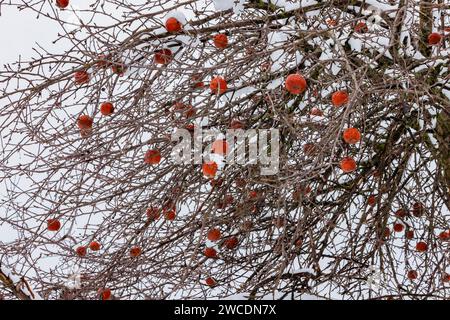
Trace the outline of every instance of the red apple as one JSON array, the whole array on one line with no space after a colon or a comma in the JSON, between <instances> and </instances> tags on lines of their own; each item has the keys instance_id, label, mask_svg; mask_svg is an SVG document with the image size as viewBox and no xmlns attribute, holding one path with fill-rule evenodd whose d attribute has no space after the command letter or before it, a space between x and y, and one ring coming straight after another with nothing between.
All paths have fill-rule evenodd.
<instances>
[{"instance_id":1,"label":"red apple","mask_svg":"<svg viewBox=\"0 0 450 320\"><path fill-rule=\"evenodd\" d=\"M231 250L235 249L238 245L239 241L237 237L235 236L231 236L233 237L228 238L224 241L224 245L227 249Z\"/></svg>"},{"instance_id":2,"label":"red apple","mask_svg":"<svg viewBox=\"0 0 450 320\"><path fill-rule=\"evenodd\" d=\"M130 256L134 258L139 256L142 252L141 248L137 246L135 246L130 249Z\"/></svg>"},{"instance_id":3,"label":"red apple","mask_svg":"<svg viewBox=\"0 0 450 320\"><path fill-rule=\"evenodd\" d=\"M155 165L159 164L161 160L161 155L159 151L160 150L149 150L145 153L144 160L144 161L146 164Z\"/></svg>"},{"instance_id":4,"label":"red apple","mask_svg":"<svg viewBox=\"0 0 450 320\"><path fill-rule=\"evenodd\" d=\"M47 221L47 229L50 231L58 231L60 229L61 225L61 223L56 219L50 219L48 220Z\"/></svg>"},{"instance_id":5,"label":"red apple","mask_svg":"<svg viewBox=\"0 0 450 320\"><path fill-rule=\"evenodd\" d=\"M416 250L419 252L426 252L428 250L428 246L426 242L421 241L416 244Z\"/></svg>"},{"instance_id":6,"label":"red apple","mask_svg":"<svg viewBox=\"0 0 450 320\"><path fill-rule=\"evenodd\" d=\"M394 231L397 232L402 232L404 229L404 225L400 223L395 223L393 227Z\"/></svg>"},{"instance_id":7,"label":"red apple","mask_svg":"<svg viewBox=\"0 0 450 320\"><path fill-rule=\"evenodd\" d=\"M86 256L87 250L85 246L80 246L76 248L76 252L78 256L82 257Z\"/></svg>"},{"instance_id":8,"label":"red apple","mask_svg":"<svg viewBox=\"0 0 450 320\"><path fill-rule=\"evenodd\" d=\"M208 286L212 287L216 285L216 283L215 279L211 278L213 277L208 277L205 281Z\"/></svg>"},{"instance_id":9,"label":"red apple","mask_svg":"<svg viewBox=\"0 0 450 320\"><path fill-rule=\"evenodd\" d=\"M340 162L340 166L341 170L345 173L349 173L355 171L357 166L356 163L356 161L351 157L344 157Z\"/></svg>"},{"instance_id":10,"label":"red apple","mask_svg":"<svg viewBox=\"0 0 450 320\"><path fill-rule=\"evenodd\" d=\"M291 74L285 79L285 84L287 91L293 94L297 95L302 93L306 90L307 86L307 83L305 79L302 75L298 74Z\"/></svg>"},{"instance_id":11,"label":"red apple","mask_svg":"<svg viewBox=\"0 0 450 320\"><path fill-rule=\"evenodd\" d=\"M218 241L220 239L221 235L221 233L219 229L215 228L210 230L209 229L207 236L208 240L213 241Z\"/></svg>"},{"instance_id":12,"label":"red apple","mask_svg":"<svg viewBox=\"0 0 450 320\"><path fill-rule=\"evenodd\" d=\"M355 29L354 27L355 32L360 33L365 33L369 31L368 27L365 22L358 22L355 27Z\"/></svg>"},{"instance_id":13,"label":"red apple","mask_svg":"<svg viewBox=\"0 0 450 320\"><path fill-rule=\"evenodd\" d=\"M409 270L407 274L408 279L413 280L417 279L418 275L417 271L413 270Z\"/></svg>"},{"instance_id":14,"label":"red apple","mask_svg":"<svg viewBox=\"0 0 450 320\"><path fill-rule=\"evenodd\" d=\"M172 209L168 210L167 209L164 213L164 215L165 219L171 221L175 220L176 216L176 211Z\"/></svg>"},{"instance_id":15,"label":"red apple","mask_svg":"<svg viewBox=\"0 0 450 320\"><path fill-rule=\"evenodd\" d=\"M100 290L101 299L104 300L110 300L111 298L111 290L109 288L105 288L105 289Z\"/></svg>"},{"instance_id":16,"label":"red apple","mask_svg":"<svg viewBox=\"0 0 450 320\"><path fill-rule=\"evenodd\" d=\"M217 255L217 251L213 248L208 248L210 247L206 248L205 247L204 254L205 256L209 258L215 258Z\"/></svg>"},{"instance_id":17,"label":"red apple","mask_svg":"<svg viewBox=\"0 0 450 320\"><path fill-rule=\"evenodd\" d=\"M166 48L167 49L163 49L157 50L155 52L154 59L155 63L164 65L170 63L172 59L172 52L171 50Z\"/></svg>"},{"instance_id":18,"label":"red apple","mask_svg":"<svg viewBox=\"0 0 450 320\"><path fill-rule=\"evenodd\" d=\"M218 169L218 165L214 162L210 161L211 162L207 162L203 163L202 167L203 175L209 178L214 178L216 174Z\"/></svg>"},{"instance_id":19,"label":"red apple","mask_svg":"<svg viewBox=\"0 0 450 320\"><path fill-rule=\"evenodd\" d=\"M90 250L95 251L99 251L101 247L100 243L96 241L92 241L89 245Z\"/></svg>"},{"instance_id":20,"label":"red apple","mask_svg":"<svg viewBox=\"0 0 450 320\"><path fill-rule=\"evenodd\" d=\"M409 230L405 232L405 237L410 240L414 238L414 232L413 230Z\"/></svg>"},{"instance_id":21,"label":"red apple","mask_svg":"<svg viewBox=\"0 0 450 320\"><path fill-rule=\"evenodd\" d=\"M62 9L66 8L69 4L69 0L56 0L56 6Z\"/></svg>"},{"instance_id":22,"label":"red apple","mask_svg":"<svg viewBox=\"0 0 450 320\"><path fill-rule=\"evenodd\" d=\"M90 116L86 115L82 115L78 118L77 123L77 124L80 130L88 130L92 129L93 121L93 120Z\"/></svg>"},{"instance_id":23,"label":"red apple","mask_svg":"<svg viewBox=\"0 0 450 320\"><path fill-rule=\"evenodd\" d=\"M376 205L377 200L375 195L370 195L367 200L367 204L370 206L372 206L372 207Z\"/></svg>"},{"instance_id":24,"label":"red apple","mask_svg":"<svg viewBox=\"0 0 450 320\"><path fill-rule=\"evenodd\" d=\"M165 23L166 30L171 33L173 33L178 32L182 30L182 25L175 17L171 17L167 19Z\"/></svg>"},{"instance_id":25,"label":"red apple","mask_svg":"<svg viewBox=\"0 0 450 320\"><path fill-rule=\"evenodd\" d=\"M77 85L80 85L88 83L90 79L90 76L88 72L86 71L76 71L74 75L74 80Z\"/></svg>"},{"instance_id":26,"label":"red apple","mask_svg":"<svg viewBox=\"0 0 450 320\"><path fill-rule=\"evenodd\" d=\"M216 36L215 34L213 41L215 46L220 49L225 49L228 45L228 39L227 35L223 34L217 34Z\"/></svg>"},{"instance_id":27,"label":"red apple","mask_svg":"<svg viewBox=\"0 0 450 320\"><path fill-rule=\"evenodd\" d=\"M357 128L348 128L344 130L343 135L343 139L346 143L351 144L355 144L359 142L361 138L361 134Z\"/></svg>"},{"instance_id":28,"label":"red apple","mask_svg":"<svg viewBox=\"0 0 450 320\"><path fill-rule=\"evenodd\" d=\"M349 101L349 97L348 92L340 90L342 91L338 91L332 94L332 103L335 107L339 107L348 103Z\"/></svg>"},{"instance_id":29,"label":"red apple","mask_svg":"<svg viewBox=\"0 0 450 320\"><path fill-rule=\"evenodd\" d=\"M107 116L113 113L114 111L114 107L112 103L110 102L103 102L100 107L100 111L102 115Z\"/></svg>"},{"instance_id":30,"label":"red apple","mask_svg":"<svg viewBox=\"0 0 450 320\"><path fill-rule=\"evenodd\" d=\"M420 217L424 214L425 210L424 206L421 202L417 202L413 204L412 212L415 217Z\"/></svg>"},{"instance_id":31,"label":"red apple","mask_svg":"<svg viewBox=\"0 0 450 320\"><path fill-rule=\"evenodd\" d=\"M450 232L448 232L444 231L440 233L439 236L438 236L441 241L445 241L450 239Z\"/></svg>"},{"instance_id":32,"label":"red apple","mask_svg":"<svg viewBox=\"0 0 450 320\"><path fill-rule=\"evenodd\" d=\"M213 78L210 83L210 87L211 91L215 94L222 94L226 92L227 90L227 83L223 77L218 76L214 78Z\"/></svg>"},{"instance_id":33,"label":"red apple","mask_svg":"<svg viewBox=\"0 0 450 320\"><path fill-rule=\"evenodd\" d=\"M438 33L434 32L428 36L428 44L431 45L436 45L440 43L442 39L442 35Z\"/></svg>"},{"instance_id":34,"label":"red apple","mask_svg":"<svg viewBox=\"0 0 450 320\"><path fill-rule=\"evenodd\" d=\"M395 212L395 216L399 218L403 218L407 216L408 216L409 212L405 209L401 208L399 209Z\"/></svg>"}]
</instances>

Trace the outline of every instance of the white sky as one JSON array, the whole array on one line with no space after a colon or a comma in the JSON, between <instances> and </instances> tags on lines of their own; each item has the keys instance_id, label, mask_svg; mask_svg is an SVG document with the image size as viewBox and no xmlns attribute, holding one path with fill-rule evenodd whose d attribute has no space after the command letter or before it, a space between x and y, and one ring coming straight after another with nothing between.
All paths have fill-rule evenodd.
<instances>
[{"instance_id":1,"label":"white sky","mask_svg":"<svg viewBox=\"0 0 450 320\"><path fill-rule=\"evenodd\" d=\"M9 62L13 62L21 55L25 58L31 57L34 52L32 49L38 41L43 46L49 48L58 46L51 44L52 39L56 39L58 25L51 21L45 18L36 19L36 15L29 10L21 11L14 7L2 7L0 19L0 38L2 42L0 56L0 61L2 65Z\"/></svg>"}]
</instances>

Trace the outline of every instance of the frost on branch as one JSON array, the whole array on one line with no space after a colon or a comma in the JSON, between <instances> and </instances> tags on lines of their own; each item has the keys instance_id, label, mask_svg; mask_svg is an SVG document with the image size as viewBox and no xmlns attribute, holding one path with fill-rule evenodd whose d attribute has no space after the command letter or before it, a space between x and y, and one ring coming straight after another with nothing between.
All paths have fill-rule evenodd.
<instances>
[{"instance_id":1,"label":"frost on branch","mask_svg":"<svg viewBox=\"0 0 450 320\"><path fill-rule=\"evenodd\" d=\"M13 294L16 298L24 300L40 300L42 299L39 294L34 291L24 277L21 278L16 276L7 268L0 263L0 282L4 287L7 290Z\"/></svg>"}]
</instances>

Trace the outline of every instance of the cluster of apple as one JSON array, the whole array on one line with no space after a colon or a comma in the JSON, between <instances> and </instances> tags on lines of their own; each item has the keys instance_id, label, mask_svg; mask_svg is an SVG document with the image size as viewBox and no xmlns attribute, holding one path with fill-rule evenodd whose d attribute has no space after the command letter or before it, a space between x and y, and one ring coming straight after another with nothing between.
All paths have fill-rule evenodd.
<instances>
[{"instance_id":1,"label":"cluster of apple","mask_svg":"<svg viewBox=\"0 0 450 320\"><path fill-rule=\"evenodd\" d=\"M221 246L229 250L233 250L237 248L239 241L238 237L233 236L223 239ZM218 228L213 228L208 231L207 236L207 240L214 242L219 242L223 238L221 233ZM204 256L212 259L217 258L217 250L212 247L206 247L203 252ZM212 277L207 277L205 282L208 286L213 287L217 285L217 280Z\"/></svg>"},{"instance_id":2,"label":"cluster of apple","mask_svg":"<svg viewBox=\"0 0 450 320\"><path fill-rule=\"evenodd\" d=\"M286 89L291 93L297 95L303 93L307 88L307 83L304 77L299 74L291 74L286 78L285 83ZM213 94L222 94L226 92L228 88L226 80L222 77L218 76L212 79L210 83L210 89ZM156 63L164 65L170 63L173 57L172 51L166 47L155 51L155 55L154 59ZM347 144L355 144L359 142L361 138L360 131L356 128L348 128L344 130L342 137ZM341 107L349 102L349 94L345 90L340 90L333 93L331 97L332 104L336 107ZM92 128L93 120L89 115L82 115L78 120L78 126L83 136L88 134ZM180 21L173 17L169 17L164 24L168 33L177 33L182 31L183 27ZM351 157L344 157L340 162L340 168L345 173L349 173L355 171L357 167L356 161ZM226 34L221 33L215 35L213 39L214 45L220 49L225 49L228 45L228 38ZM74 76L74 80L76 84L81 85L89 82L90 76L87 71L77 71ZM216 175L217 169L217 164L213 163L205 163L203 166L203 174L211 179ZM442 36L438 33L431 33L428 38L429 45L438 45L442 40ZM100 110L103 115L110 115L114 110L112 103L106 102L101 105ZM359 22L355 27L355 32L362 33L369 31L367 25L363 22ZM123 74L125 67L118 64L113 64L112 68L115 73ZM313 108L310 114L318 116L323 115L322 111L317 108ZM59 7L64 8L68 5L68 1L57 1ZM204 85L202 81L196 81L193 87L201 87ZM157 161L150 160L149 164L155 164L159 163L160 155ZM106 61L100 61L104 68ZM152 152L158 152L157 150Z\"/></svg>"},{"instance_id":3,"label":"cluster of apple","mask_svg":"<svg viewBox=\"0 0 450 320\"><path fill-rule=\"evenodd\" d=\"M91 131L94 122L93 118L88 115L82 115L77 119L77 124L83 137L88 136ZM228 89L226 80L220 76L216 76L211 81L209 85L210 89L213 94L224 94ZM171 62L173 55L172 51L167 48L155 50L154 59L155 63L165 65ZM103 68L110 66L114 73L121 75L125 72L126 66L119 63L108 63L106 56L101 56L97 64L98 67ZM169 17L164 24L168 33L176 33L182 31L182 25L175 17ZM156 165L161 161L161 155L159 150L148 150L144 157L145 164ZM81 85L89 83L91 75L85 70L81 70L74 73L74 84ZM228 38L226 34L220 33L213 36L213 43L219 49L225 49L228 45ZM111 115L114 111L114 105L110 102L103 102L100 107L100 111L103 116ZM217 170L217 164L205 164L203 167L204 174L208 177L214 177ZM188 110L184 110L188 107L180 103L176 103L175 108L183 107L183 111L187 118L191 117L195 114L195 110L191 105ZM200 88L205 85L200 79L193 77L194 88ZM68 5L68 1L57 5L63 9Z\"/></svg>"},{"instance_id":4,"label":"cluster of apple","mask_svg":"<svg viewBox=\"0 0 450 320\"><path fill-rule=\"evenodd\" d=\"M305 78L301 74L295 73L296 74L291 74L286 78L285 83L286 90L292 94L297 95L302 94L307 88L307 82ZM343 90L335 91L331 96L331 102L334 107L338 108L343 106L349 103L349 96L348 92ZM344 130L342 136L343 140L348 144L357 144L361 139L361 135L360 131L356 128L351 127ZM357 167L356 162L352 157L344 157L340 162L340 166L341 170L345 173L349 173L355 171ZM321 116L322 112L316 108L311 109L313 115L317 115ZM311 151L307 149L315 147L312 145L308 145L306 152Z\"/></svg>"},{"instance_id":5,"label":"cluster of apple","mask_svg":"<svg viewBox=\"0 0 450 320\"><path fill-rule=\"evenodd\" d=\"M437 32L433 32L428 35L427 40L427 41L430 46L438 45L442 42L443 38L442 34ZM365 22L364 21L360 21L355 24L354 28L353 28L356 33L360 33L361 34L369 32L369 28ZM337 26L337 22L335 20L331 19L327 19L326 24L331 27ZM447 27L443 30L448 32L449 28Z\"/></svg>"},{"instance_id":6,"label":"cluster of apple","mask_svg":"<svg viewBox=\"0 0 450 320\"><path fill-rule=\"evenodd\" d=\"M392 228L394 232L399 233L405 231L405 238L409 240L414 239L414 231L409 227L405 228L405 223L399 222L399 220L404 220L412 215L417 218L422 217L425 213L425 209L424 205L420 202L415 202L412 207L411 211L405 208L401 208L395 211L394 215L398 221L394 222L394 223ZM424 253L428 251L429 245L424 241L418 241L415 246L416 251L419 253ZM450 230L440 232L437 237L442 242L450 240ZM377 203L377 197L374 195L370 195L367 200L367 204L373 208ZM409 270L407 274L408 279L415 280L418 276L417 270ZM386 227L383 232L383 238L386 239L390 237L391 233L390 229ZM450 276L445 273L442 278L442 281L446 282L450 282Z\"/></svg>"},{"instance_id":7,"label":"cluster of apple","mask_svg":"<svg viewBox=\"0 0 450 320\"><path fill-rule=\"evenodd\" d=\"M287 76L284 83L286 89L290 94L299 95L305 92L309 86L303 74L295 73ZM240 240L235 236L223 237L218 227L209 230L206 237L211 242L221 242L221 246L230 250L236 249ZM149 221L157 221L163 213L166 220L171 221L176 218L176 211L174 205L167 208L160 209L153 207L148 208L146 212ZM210 81L209 86L212 94L220 95L226 93L228 89L227 81L222 76L216 76ZM340 108L350 103L350 94L344 90L338 90L331 95L331 104L336 108ZM162 48L155 51L154 56L154 63L167 66L173 59L173 52L168 48ZM361 132L356 128L350 127L343 130L342 135L343 141L351 146L361 141ZM76 122L82 136L88 136L92 129L94 119L88 115L81 115ZM202 174L214 183L218 170L217 163L210 161L202 164ZM344 173L351 173L357 169L357 163L353 157L347 156L340 159L339 166ZM125 66L119 63L108 63L106 57L102 55L97 65L103 68L111 66L113 72L122 76L126 70ZM144 163L151 165L158 165L162 160L161 152L156 149L149 149L144 156ZM183 29L183 25L174 17L170 17L165 22L165 27L168 33L180 33ZM222 50L228 47L228 38L226 34L220 33L213 36L213 42L215 47ZM74 82L78 85L88 84L91 77L87 71L81 70L74 73ZM227 153L228 147L225 140L214 141L212 152L223 155ZM114 104L108 101L100 104L100 113L104 116L108 116L114 113ZM442 42L442 35L438 33L431 33L428 37L428 44L437 45ZM49 231L58 231L62 224L56 219L51 219L46 222ZM212 247L206 247L203 252L204 256L211 259L218 258L217 250ZM195 109L191 107L186 109L186 105L177 105L187 117L192 117L195 113ZM368 32L368 27L364 22L360 22L354 27L355 32L360 33ZM135 246L130 249L129 253L132 258L136 258L142 254L142 248ZM426 242L421 241L416 243L416 251L425 252L429 249ZM102 299L107 300L111 298L111 290L106 288L100 292ZM241 129L245 126L241 121L234 119L230 126L234 129ZM87 253L87 247L81 246L76 249L77 256L84 257ZM204 84L199 77L194 77L193 88L203 88ZM93 241L88 246L91 251L100 251L100 243ZM69 4L69 0L56 0L56 5L60 8L66 8ZM408 279L414 280L419 276L416 270L410 270L407 274ZM398 222L393 225L394 232L400 232L404 231L404 225ZM208 277L205 281L207 285L212 287L217 284L216 278ZM440 233L439 239L446 241L450 238L450 231ZM311 114L315 116L322 116L323 112L317 108L312 108ZM368 199L368 204L373 207L376 203L376 197L372 195ZM314 145L308 144L303 148L306 153L312 152ZM412 239L414 234L411 229L406 232L406 238ZM250 199L257 197L257 192L253 190L249 195ZM383 236L389 236L389 229L387 229ZM448 282L450 276L446 275L444 279ZM335 22L328 21L329 26Z\"/></svg>"},{"instance_id":8,"label":"cluster of apple","mask_svg":"<svg viewBox=\"0 0 450 320\"><path fill-rule=\"evenodd\" d=\"M114 74L123 75L127 68L126 66L120 63L112 63L108 62L108 56L101 55L98 62L95 64L100 68L105 68L110 66ZM171 62L173 57L173 54L171 50L167 48L155 50L154 57L155 63L165 65ZM227 91L227 82L221 77L219 76L212 79L210 83L210 89L215 94L221 94ZM171 33L176 33L182 31L182 25L176 18L171 17L166 20L165 26L167 31ZM74 82L78 85L88 84L91 77L89 73L85 70L81 70L74 73ZM86 115L81 115L78 121L79 130L88 130L92 129L93 119ZM226 34L218 34L214 36L213 41L215 46L220 49L225 49L228 45L228 38ZM101 115L109 115L114 112L114 108L111 102L105 102L100 107ZM67 7L69 1L57 1L57 5L61 8ZM193 87L202 87L204 86L203 82L198 79L193 79L195 82Z\"/></svg>"},{"instance_id":9,"label":"cluster of apple","mask_svg":"<svg viewBox=\"0 0 450 320\"><path fill-rule=\"evenodd\" d=\"M296 73L288 76L285 81L285 86L288 92L295 95L302 94L307 88L307 80L300 74ZM343 140L348 144L357 144L361 139L361 132L356 128L351 127L344 130L342 136ZM341 90L334 92L331 96L331 102L334 107L340 107L346 105L349 101L349 94L345 91ZM340 161L340 168L345 173L349 173L355 171L357 167L356 161L351 157L347 156ZM442 42L442 36L438 33L431 33L428 38L429 45L436 45ZM416 252L426 252L428 249L428 244L423 241L416 242ZM367 25L362 22L355 25L355 31L359 33L363 33L368 31ZM413 210L416 216L420 216L424 206L420 203L415 203ZM440 240L445 241L450 240L450 230L441 232L438 236ZM412 280L416 279L418 276L417 270L411 270L407 272L407 277ZM404 229L404 225L398 222L394 224L393 229L396 232L402 232ZM306 144L304 150L306 154L312 153L315 147L313 144ZM368 199L368 203L371 207L376 205L376 197L372 194ZM323 112L317 108L313 108L310 115L318 116L322 116ZM406 237L411 240L414 236L414 233L411 229L406 232ZM389 237L390 233L389 227L384 230L383 237L385 238ZM444 274L443 279L444 283L450 281L450 274ZM401 208L396 214L398 216L400 215L399 211L405 212Z\"/></svg>"}]
</instances>

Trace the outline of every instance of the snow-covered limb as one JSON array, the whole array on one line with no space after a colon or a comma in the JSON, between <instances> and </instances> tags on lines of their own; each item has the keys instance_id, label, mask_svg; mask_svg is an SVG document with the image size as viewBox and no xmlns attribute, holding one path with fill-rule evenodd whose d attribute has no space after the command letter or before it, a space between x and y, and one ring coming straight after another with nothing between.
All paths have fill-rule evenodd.
<instances>
[{"instance_id":1,"label":"snow-covered limb","mask_svg":"<svg viewBox=\"0 0 450 320\"><path fill-rule=\"evenodd\" d=\"M0 282L18 298L22 300L42 300L39 294L34 291L24 277L18 277L13 275L12 271L4 266L0 262Z\"/></svg>"}]
</instances>

